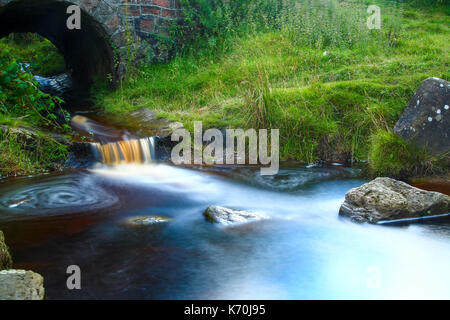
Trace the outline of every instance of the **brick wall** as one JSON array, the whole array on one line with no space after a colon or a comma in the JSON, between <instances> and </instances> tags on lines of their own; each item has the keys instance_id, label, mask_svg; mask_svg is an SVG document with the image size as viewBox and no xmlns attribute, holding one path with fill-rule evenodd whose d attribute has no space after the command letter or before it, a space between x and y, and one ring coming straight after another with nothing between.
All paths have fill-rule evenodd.
<instances>
[{"instance_id":1,"label":"brick wall","mask_svg":"<svg viewBox=\"0 0 450 320\"><path fill-rule=\"evenodd\" d=\"M180 11L175 0L120 0L119 6L122 17L126 18L138 36L145 39L148 35L153 33L160 34L167 34L167 23L172 19L178 17Z\"/></svg>"}]
</instances>

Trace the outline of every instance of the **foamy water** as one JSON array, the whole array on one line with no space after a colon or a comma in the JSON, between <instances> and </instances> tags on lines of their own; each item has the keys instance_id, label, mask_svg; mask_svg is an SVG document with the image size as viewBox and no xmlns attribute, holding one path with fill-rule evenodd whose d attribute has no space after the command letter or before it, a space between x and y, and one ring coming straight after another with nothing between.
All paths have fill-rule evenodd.
<instances>
[{"instance_id":1,"label":"foamy water","mask_svg":"<svg viewBox=\"0 0 450 320\"><path fill-rule=\"evenodd\" d=\"M259 169L246 167L189 169L162 164L144 165L129 165L115 166L98 165L88 170L37 178L24 179L0 187L0 226L11 239L21 239L20 230L46 226L49 231L42 239L29 235L28 243L15 250L12 244L17 263L34 263L34 269L44 274L49 298L228 299L383 299L450 298L450 225L448 220L394 227L355 224L338 216L339 207L349 189L365 182L357 179L354 171L343 168L320 168L282 167L279 177L262 177L258 175ZM266 213L271 219L233 227L219 228L205 220L201 213L212 204ZM69 291L64 288L65 266L79 264L83 273L83 291ZM171 222L150 226L132 226L122 223L130 216L162 215L171 218ZM54 239L47 235L61 230L63 224L66 232ZM28 219L18 219L23 213ZM18 205L13 208L7 207L13 203Z\"/></svg>"}]
</instances>

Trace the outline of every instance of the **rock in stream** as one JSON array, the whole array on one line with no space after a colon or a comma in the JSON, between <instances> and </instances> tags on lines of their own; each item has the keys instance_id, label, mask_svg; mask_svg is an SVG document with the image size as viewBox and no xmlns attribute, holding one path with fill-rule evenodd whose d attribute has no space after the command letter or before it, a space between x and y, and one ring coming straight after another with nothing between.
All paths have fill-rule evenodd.
<instances>
[{"instance_id":1,"label":"rock in stream","mask_svg":"<svg viewBox=\"0 0 450 320\"><path fill-rule=\"evenodd\" d=\"M427 191L413 187L406 183L389 178L383 177L379 177L357 188L353 188L346 193L345 200L340 209L339 214L350 217L354 222L367 222L372 223L409 218L416 218L436 215L445 214L450 212L450 197L442 193Z\"/></svg>"},{"instance_id":2,"label":"rock in stream","mask_svg":"<svg viewBox=\"0 0 450 320\"><path fill-rule=\"evenodd\" d=\"M263 219L268 219L268 216L264 215L264 214L246 211L240 210L231 209L223 207L217 206L209 206L203 214L207 220L211 222L216 223L223 225L229 225L240 224Z\"/></svg>"},{"instance_id":3,"label":"rock in stream","mask_svg":"<svg viewBox=\"0 0 450 320\"><path fill-rule=\"evenodd\" d=\"M44 285L43 287L44 280L42 276L32 271L10 269L0 271L0 300L40 300L44 299Z\"/></svg>"}]
</instances>

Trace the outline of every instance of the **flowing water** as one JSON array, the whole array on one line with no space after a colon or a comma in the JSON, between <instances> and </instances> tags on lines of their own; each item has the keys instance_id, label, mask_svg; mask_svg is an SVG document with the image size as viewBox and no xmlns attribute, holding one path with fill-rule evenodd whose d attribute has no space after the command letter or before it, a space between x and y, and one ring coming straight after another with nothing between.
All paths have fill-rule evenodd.
<instances>
[{"instance_id":1,"label":"flowing water","mask_svg":"<svg viewBox=\"0 0 450 320\"><path fill-rule=\"evenodd\" d=\"M94 144L105 163L98 163L88 169L67 170L62 173L0 180L0 229L4 231L17 268L32 269L45 277L46 293L49 299L103 299L112 298L135 299L299 299L450 298L450 223L449 218L400 226L359 225L337 216L346 191L363 183L357 170L340 167L310 168L285 164L277 176L261 176L259 168L247 166L220 166L209 168L182 168L152 161L151 140L135 140L127 143L106 142L101 145ZM236 226L222 227L207 222L201 214L211 204L266 213L271 219ZM78 265L81 269L81 290L68 290L66 286L68 265ZM146 225L129 223L131 217L164 216L171 221Z\"/></svg>"}]
</instances>

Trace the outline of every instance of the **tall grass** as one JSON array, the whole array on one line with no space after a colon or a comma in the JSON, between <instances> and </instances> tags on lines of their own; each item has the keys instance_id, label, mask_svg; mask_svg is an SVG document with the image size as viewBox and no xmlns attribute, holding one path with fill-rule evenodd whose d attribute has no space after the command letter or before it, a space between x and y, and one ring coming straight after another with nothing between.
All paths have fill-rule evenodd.
<instances>
[{"instance_id":1,"label":"tall grass","mask_svg":"<svg viewBox=\"0 0 450 320\"><path fill-rule=\"evenodd\" d=\"M349 1L327 0L205 0L181 0L184 19L172 26L171 32L180 52L199 53L204 56L208 52L214 54L229 48L232 41L237 37L247 36L264 32L274 32L279 31L286 35L295 45L304 45L316 48L334 47L351 48L358 46L362 47L373 46L374 42L382 41L387 38L394 39L399 30L400 6L397 1L384 1L384 15L389 14L389 19L384 20L382 32L369 30L366 25L368 2L363 0Z\"/></svg>"},{"instance_id":2,"label":"tall grass","mask_svg":"<svg viewBox=\"0 0 450 320\"><path fill-rule=\"evenodd\" d=\"M185 12L191 15L184 25L176 25L180 54L169 63L143 66L128 78L117 92L96 91L97 103L111 113L122 114L134 109L146 107L172 119L184 122L189 129L195 120L202 120L205 127L280 128L281 157L309 163L319 160L368 160L377 132L389 131L394 125L422 80L430 76L449 78L449 16L446 9L438 6L418 9L397 1L346 1L274 0L224 1L212 1L210 10L204 13L195 11L196 1L191 1ZM370 3L381 6L382 25L380 30L370 30L366 27L367 7Z\"/></svg>"}]
</instances>

